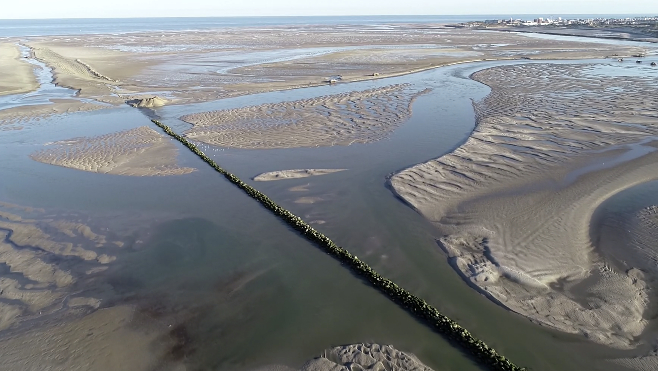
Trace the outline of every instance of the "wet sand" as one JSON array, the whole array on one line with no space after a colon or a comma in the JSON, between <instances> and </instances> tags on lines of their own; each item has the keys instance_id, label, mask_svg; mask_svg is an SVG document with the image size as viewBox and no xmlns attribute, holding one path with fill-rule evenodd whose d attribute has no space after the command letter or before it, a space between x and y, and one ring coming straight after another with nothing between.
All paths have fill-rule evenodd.
<instances>
[{"instance_id":1,"label":"wet sand","mask_svg":"<svg viewBox=\"0 0 658 371\"><path fill-rule=\"evenodd\" d=\"M296 179L317 176L325 175L347 170L348 169L296 169L292 170L285 170L275 171L263 173L258 175L253 178L256 181L269 181L289 179Z\"/></svg>"},{"instance_id":2,"label":"wet sand","mask_svg":"<svg viewBox=\"0 0 658 371\"><path fill-rule=\"evenodd\" d=\"M196 169L185 167L179 167L176 163L177 149L171 142L151 128L146 126L91 138L75 138L50 144L46 148L32 154L32 159L44 163L98 173L134 176L159 176L188 174Z\"/></svg>"},{"instance_id":3,"label":"wet sand","mask_svg":"<svg viewBox=\"0 0 658 371\"><path fill-rule=\"evenodd\" d=\"M0 96L6 95L23 93L35 90L38 84L33 72L33 66L21 59L21 53L17 45L13 43L0 43Z\"/></svg>"},{"instance_id":4,"label":"wet sand","mask_svg":"<svg viewBox=\"0 0 658 371\"><path fill-rule=\"evenodd\" d=\"M92 231L90 227L78 221L61 218L54 219L43 210L5 203L0 203L0 263L9 269L0 276L0 299L5 299L0 302L0 329L9 329L20 325L24 322L55 314L66 316L73 307L99 308L100 300L79 294L79 288L73 288L78 280L84 280L87 275L106 269L106 265L115 261L114 253L123 246L123 242L109 239L105 236ZM71 258L79 261L74 268L70 266Z\"/></svg>"},{"instance_id":5,"label":"wet sand","mask_svg":"<svg viewBox=\"0 0 658 371\"><path fill-rule=\"evenodd\" d=\"M186 137L208 144L225 147L257 149L333 146L372 142L384 139L401 124L411 116L411 107L416 97L428 91L418 91L407 85L392 85L386 87L307 99L226 110L201 113L184 116L180 119L192 124L193 128L185 132Z\"/></svg>"},{"instance_id":6,"label":"wet sand","mask_svg":"<svg viewBox=\"0 0 658 371\"><path fill-rule=\"evenodd\" d=\"M589 235L590 220L597 206L612 195L632 186L658 177L658 155L648 141L658 133L655 123L655 77L619 76L604 75L589 66L530 64L489 69L474 73L473 78L490 86L493 90L485 99L475 104L478 125L466 143L447 155L400 172L390 180L396 193L447 233L438 242L453 266L469 284L496 302L540 324L567 332L581 334L596 342L619 348L632 348L648 323L644 316L649 304L649 287L637 269L615 270L597 253Z\"/></svg>"},{"instance_id":7,"label":"wet sand","mask_svg":"<svg viewBox=\"0 0 658 371\"><path fill-rule=\"evenodd\" d=\"M559 41L534 39L510 33L490 33L444 27L440 25L410 25L397 25L386 30L369 26L348 27L312 26L225 29L197 32L192 31L145 33L134 33L123 35L95 35L30 37L19 40L32 49L32 55L54 70L54 81L57 85L79 90L79 97L116 105L135 99L142 99L158 95L174 104L200 102L255 93L323 85L334 79L339 83L382 78L415 72L450 64L481 60L587 58L596 58L616 54L622 56L645 52L642 48L578 42L566 43ZM7 43L1 48L0 61L10 67L20 67L12 78L20 77L12 86L20 83L20 91L34 90L36 84L29 77L30 65L15 59L15 44Z\"/></svg>"}]
</instances>

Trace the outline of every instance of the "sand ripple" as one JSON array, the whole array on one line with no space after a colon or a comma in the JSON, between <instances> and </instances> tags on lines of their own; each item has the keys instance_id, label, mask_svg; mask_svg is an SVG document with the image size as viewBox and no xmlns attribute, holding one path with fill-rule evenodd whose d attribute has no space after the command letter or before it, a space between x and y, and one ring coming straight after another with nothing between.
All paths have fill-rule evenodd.
<instances>
[{"instance_id":1,"label":"sand ripple","mask_svg":"<svg viewBox=\"0 0 658 371\"><path fill-rule=\"evenodd\" d=\"M175 146L154 130L148 127L144 126L138 128L91 138L75 138L70 140L53 143L54 148L48 148L31 154L32 159L40 162L92 172L111 174L135 176L154 176L177 175L191 173L195 169L186 167L180 167L176 165L177 150Z\"/></svg>"},{"instance_id":2,"label":"sand ripple","mask_svg":"<svg viewBox=\"0 0 658 371\"><path fill-rule=\"evenodd\" d=\"M181 118L195 126L184 134L189 138L213 145L241 148L285 148L345 145L374 142L385 138L410 117L412 104L415 98L423 93L412 89L410 85L402 84L367 90L319 97L310 99L269 104L187 115Z\"/></svg>"},{"instance_id":3,"label":"sand ripple","mask_svg":"<svg viewBox=\"0 0 658 371\"><path fill-rule=\"evenodd\" d=\"M655 87L658 83L655 77L613 76L597 75L591 66L529 64L491 68L474 74L473 78L490 86L493 90L485 99L475 104L478 125L467 142L451 153L432 161L412 167L394 176L391 181L395 191L428 218L444 227L450 234L439 241L453 265L468 282L493 300L541 324L569 332L582 334L597 342L622 347L630 347L648 323L643 316L648 304L647 287L636 270L622 271L611 268L594 250L589 234L589 223L595 207L616 192L644 181L658 177L655 152L627 164L585 174L572 183L570 171L586 166L601 166L625 151L623 145L638 143L658 134Z\"/></svg>"},{"instance_id":4,"label":"sand ripple","mask_svg":"<svg viewBox=\"0 0 658 371\"><path fill-rule=\"evenodd\" d=\"M43 210L22 207L10 204L0 203L0 331L17 325L23 320L31 319L60 312L73 307L85 307L98 308L101 302L97 299L75 295L75 284L86 275L84 270L100 268L113 261L116 257L107 254L123 245L118 241L110 241L104 236L93 232L90 227L79 222L54 218L45 215ZM81 268L74 270L70 265L72 260Z\"/></svg>"}]
</instances>

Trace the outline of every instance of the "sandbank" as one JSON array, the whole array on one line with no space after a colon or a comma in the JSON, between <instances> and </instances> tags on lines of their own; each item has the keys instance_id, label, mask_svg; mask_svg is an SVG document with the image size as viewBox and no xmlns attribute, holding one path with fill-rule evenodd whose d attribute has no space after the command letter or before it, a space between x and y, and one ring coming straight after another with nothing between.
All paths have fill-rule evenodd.
<instances>
[{"instance_id":1,"label":"sandbank","mask_svg":"<svg viewBox=\"0 0 658 371\"><path fill-rule=\"evenodd\" d=\"M446 233L438 242L455 268L469 284L496 302L540 324L567 332L581 334L596 342L620 348L632 348L648 323L644 316L649 304L649 287L637 269L619 270L607 264L590 239L590 221L596 207L613 194L632 186L658 177L658 156L653 147L637 144L657 135L655 77L613 76L598 73L595 67L576 65L527 64L492 68L475 73L473 78L490 86L493 91L484 99L474 104L478 125L467 141L451 153L403 171L392 177L391 183L396 193Z\"/></svg>"},{"instance_id":2,"label":"sandbank","mask_svg":"<svg viewBox=\"0 0 658 371\"><path fill-rule=\"evenodd\" d=\"M32 91L36 89L38 85L37 81L33 72L33 66L22 59L20 50L17 44L13 43L0 43L0 95L18 94Z\"/></svg>"},{"instance_id":3,"label":"sandbank","mask_svg":"<svg viewBox=\"0 0 658 371\"><path fill-rule=\"evenodd\" d=\"M322 352L321 356L308 361L298 371L339 371L362 370L410 371L432 371L432 369L425 365L414 355L410 353L406 353L396 349L391 345L385 345L362 343L364 344L356 344L340 346L328 349ZM295 369L281 365L272 365L259 368L252 371L295 371Z\"/></svg>"},{"instance_id":4,"label":"sandbank","mask_svg":"<svg viewBox=\"0 0 658 371\"><path fill-rule=\"evenodd\" d=\"M346 169L294 169L292 170L284 170L268 172L262 173L254 177L253 180L258 181L271 181L289 179L293 179L302 178L325 175L333 173L348 170Z\"/></svg>"},{"instance_id":5,"label":"sandbank","mask_svg":"<svg viewBox=\"0 0 658 371\"><path fill-rule=\"evenodd\" d=\"M411 107L415 98L427 91L419 91L406 84L385 87L306 99L195 114L185 116L180 118L195 126L184 133L188 138L212 145L239 148L284 148L332 146L374 142L385 138L407 119L411 114Z\"/></svg>"},{"instance_id":6,"label":"sandbank","mask_svg":"<svg viewBox=\"0 0 658 371\"><path fill-rule=\"evenodd\" d=\"M160 134L151 128L144 126L136 128L91 138L75 138L50 144L45 148L32 154L31 158L39 162L91 172L132 176L159 176L188 174L196 169L176 165L177 148Z\"/></svg>"}]
</instances>

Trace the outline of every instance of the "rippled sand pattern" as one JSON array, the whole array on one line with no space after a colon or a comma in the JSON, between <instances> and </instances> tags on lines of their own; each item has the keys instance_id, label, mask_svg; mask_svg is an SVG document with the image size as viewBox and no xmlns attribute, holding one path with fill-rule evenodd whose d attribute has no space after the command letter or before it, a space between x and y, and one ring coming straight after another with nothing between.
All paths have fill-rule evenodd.
<instances>
[{"instance_id":1,"label":"rippled sand pattern","mask_svg":"<svg viewBox=\"0 0 658 371\"><path fill-rule=\"evenodd\" d=\"M253 149L260 148L279 148L312 147L344 145L374 142L385 138L410 117L412 104L415 98L424 92L414 90L406 84L320 97L310 99L269 104L195 114L181 118L195 126L184 134L189 138L217 146Z\"/></svg>"},{"instance_id":2,"label":"rippled sand pattern","mask_svg":"<svg viewBox=\"0 0 658 371\"><path fill-rule=\"evenodd\" d=\"M53 148L49 148L36 152L30 155L35 161L92 172L134 176L158 176L186 174L192 172L193 168L176 166L176 159L177 151L176 147L161 135L151 128L146 126L91 138L75 138L70 140L53 143Z\"/></svg>"},{"instance_id":3,"label":"rippled sand pattern","mask_svg":"<svg viewBox=\"0 0 658 371\"><path fill-rule=\"evenodd\" d=\"M90 227L75 220L54 219L43 210L23 207L0 202L0 331L19 325L22 321L53 314L66 314L70 307L85 307L97 308L100 303L98 299L82 296L76 292L75 283L84 278L86 270L101 271L116 258L111 254L123 244L118 241L110 241L104 236L93 232ZM78 269L72 269L70 265L71 259L75 259Z\"/></svg>"},{"instance_id":4,"label":"rippled sand pattern","mask_svg":"<svg viewBox=\"0 0 658 371\"><path fill-rule=\"evenodd\" d=\"M495 301L541 324L569 332L582 334L595 341L623 348L632 346L647 324L643 314L648 304L647 289L635 270L618 271L609 267L595 252L589 234L590 219L595 207L615 192L657 177L655 157L634 160L631 165L619 166L584 176L555 190L552 186L565 180L570 171L588 164L600 166L626 150L621 145L637 143L658 135L658 97L655 93L658 80L654 77L612 76L597 75L591 66L528 64L493 68L474 73L473 78L490 86L493 90L485 99L475 104L478 125L466 143L443 157L412 167L394 176L391 181L396 192L428 218L453 232L439 241L453 265L467 281ZM618 152L601 153L613 149Z\"/></svg>"}]
</instances>

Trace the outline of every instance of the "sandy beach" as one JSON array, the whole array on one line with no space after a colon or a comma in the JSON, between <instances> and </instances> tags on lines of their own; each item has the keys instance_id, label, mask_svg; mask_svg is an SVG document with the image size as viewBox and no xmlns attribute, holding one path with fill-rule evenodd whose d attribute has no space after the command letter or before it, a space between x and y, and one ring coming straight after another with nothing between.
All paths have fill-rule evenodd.
<instances>
[{"instance_id":1,"label":"sandy beach","mask_svg":"<svg viewBox=\"0 0 658 371\"><path fill-rule=\"evenodd\" d=\"M447 254L451 263L468 283L498 303L538 323L567 332L581 334L594 341L620 348L632 348L647 325L647 311L651 298L651 279L644 279L644 266L616 269L607 262L589 238L591 215L603 201L622 190L657 177L655 142L647 141L658 133L655 123L655 76L605 76L590 66L530 64L487 69L476 73L471 77L490 86L493 92L475 105L478 125L466 143L447 155L400 172L390 180L395 191L421 213L440 227L447 234L437 242Z\"/></svg>"},{"instance_id":2,"label":"sandy beach","mask_svg":"<svg viewBox=\"0 0 658 371\"><path fill-rule=\"evenodd\" d=\"M33 66L22 60L20 49L16 44L4 42L0 44L0 96L5 95L24 93L35 90L38 84L33 72Z\"/></svg>"}]
</instances>

